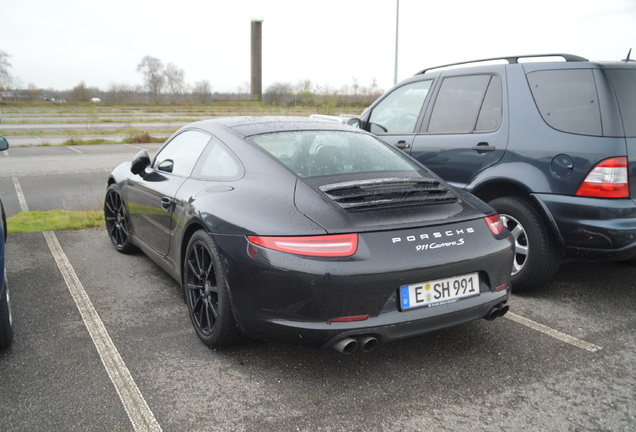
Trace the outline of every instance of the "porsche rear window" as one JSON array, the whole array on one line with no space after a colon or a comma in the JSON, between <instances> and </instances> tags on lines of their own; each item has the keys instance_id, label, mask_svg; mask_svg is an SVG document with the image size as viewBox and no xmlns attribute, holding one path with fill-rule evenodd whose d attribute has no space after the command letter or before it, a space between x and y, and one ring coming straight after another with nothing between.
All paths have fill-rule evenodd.
<instances>
[{"instance_id":1,"label":"porsche rear window","mask_svg":"<svg viewBox=\"0 0 636 432\"><path fill-rule=\"evenodd\" d=\"M264 150L301 178L372 172L395 171L418 171L418 166L397 150L381 142L373 137L362 133L338 131L294 131L265 134L252 137L251 141Z\"/></svg>"}]
</instances>

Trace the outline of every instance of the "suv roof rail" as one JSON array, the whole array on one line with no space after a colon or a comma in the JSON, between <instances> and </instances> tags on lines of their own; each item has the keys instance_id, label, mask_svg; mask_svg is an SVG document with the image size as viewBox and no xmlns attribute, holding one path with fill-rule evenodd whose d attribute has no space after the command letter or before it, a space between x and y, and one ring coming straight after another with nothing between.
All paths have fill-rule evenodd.
<instances>
[{"instance_id":1,"label":"suv roof rail","mask_svg":"<svg viewBox=\"0 0 636 432\"><path fill-rule=\"evenodd\" d=\"M520 63L519 59L533 59L560 58L568 62L579 62L590 61L587 59L576 55L559 53L557 54L522 55L516 56L498 57L455 63L432 67L421 70L416 75L425 73L431 70L439 69L457 66L461 66L489 62L503 61L509 64L515 64Z\"/></svg>"}]
</instances>

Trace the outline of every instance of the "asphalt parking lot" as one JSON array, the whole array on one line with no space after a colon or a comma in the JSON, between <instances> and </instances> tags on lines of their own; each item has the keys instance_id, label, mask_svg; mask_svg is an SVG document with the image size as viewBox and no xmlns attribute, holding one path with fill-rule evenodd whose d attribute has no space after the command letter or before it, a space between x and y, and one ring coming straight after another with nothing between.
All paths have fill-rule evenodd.
<instances>
[{"instance_id":1,"label":"asphalt parking lot","mask_svg":"<svg viewBox=\"0 0 636 432\"><path fill-rule=\"evenodd\" d=\"M636 430L636 281L636 268L616 263L567 263L550 285L512 297L510 315L492 322L481 321L403 341L382 345L373 353L344 356L332 350L303 348L254 340L237 347L211 350L200 344L191 326L177 284L143 255L122 256L113 249L103 229L10 235L7 244L8 278L12 291L15 327L15 345L0 354L0 425L3 431L41 430L290 431L401 431L445 430L620 431ZM9 150L9 156L0 156L0 186L7 211L11 214L24 209L78 207L101 201L107 173L116 160L129 160L138 149L131 146L80 146L74 150L50 147Z\"/></svg>"}]
</instances>

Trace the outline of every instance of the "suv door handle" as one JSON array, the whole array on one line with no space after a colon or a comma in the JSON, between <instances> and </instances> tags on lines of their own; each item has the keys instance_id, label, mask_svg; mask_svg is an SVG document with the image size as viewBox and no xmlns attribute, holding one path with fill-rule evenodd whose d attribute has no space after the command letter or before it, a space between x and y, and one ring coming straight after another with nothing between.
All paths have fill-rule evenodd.
<instances>
[{"instance_id":1,"label":"suv door handle","mask_svg":"<svg viewBox=\"0 0 636 432\"><path fill-rule=\"evenodd\" d=\"M403 150L408 149L412 146L410 144L403 140L401 140L397 142L396 145L397 148Z\"/></svg>"},{"instance_id":2,"label":"suv door handle","mask_svg":"<svg viewBox=\"0 0 636 432\"><path fill-rule=\"evenodd\" d=\"M472 147L472 150L474 150L478 152L478 153L495 151L497 147L489 145L487 142L482 142L477 144L477 145Z\"/></svg>"},{"instance_id":3,"label":"suv door handle","mask_svg":"<svg viewBox=\"0 0 636 432\"><path fill-rule=\"evenodd\" d=\"M161 207L165 210L170 212L175 202L175 200L169 197L162 197L161 200Z\"/></svg>"}]
</instances>

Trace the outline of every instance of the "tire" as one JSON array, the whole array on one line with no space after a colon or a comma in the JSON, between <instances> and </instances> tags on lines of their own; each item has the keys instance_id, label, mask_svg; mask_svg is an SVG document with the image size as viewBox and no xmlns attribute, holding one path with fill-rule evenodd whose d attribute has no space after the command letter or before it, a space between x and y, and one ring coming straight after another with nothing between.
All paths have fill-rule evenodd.
<instances>
[{"instance_id":1,"label":"tire","mask_svg":"<svg viewBox=\"0 0 636 432\"><path fill-rule=\"evenodd\" d=\"M125 254L136 252L137 248L130 242L130 221L127 209L116 185L112 184L107 189L104 206L104 213L107 231L110 239L117 251Z\"/></svg>"},{"instance_id":2,"label":"tire","mask_svg":"<svg viewBox=\"0 0 636 432\"><path fill-rule=\"evenodd\" d=\"M238 343L241 337L241 333L234 319L228 289L226 274L218 250L209 234L202 229L193 234L188 244L184 261L183 280L184 296L186 300L191 321L198 336L203 343L209 347L229 346Z\"/></svg>"},{"instance_id":3,"label":"tire","mask_svg":"<svg viewBox=\"0 0 636 432\"><path fill-rule=\"evenodd\" d=\"M11 344L13 339L13 323L10 303L9 288L7 283L6 274L4 280L4 285L5 289L0 300L0 349L8 348Z\"/></svg>"},{"instance_id":4,"label":"tire","mask_svg":"<svg viewBox=\"0 0 636 432\"><path fill-rule=\"evenodd\" d=\"M560 263L560 259L557 248L540 215L533 205L525 199L518 197L501 197L488 202L499 214L504 225L512 232L515 250L512 274L511 278L512 290L518 292L539 286L551 280L558 270Z\"/></svg>"}]
</instances>

